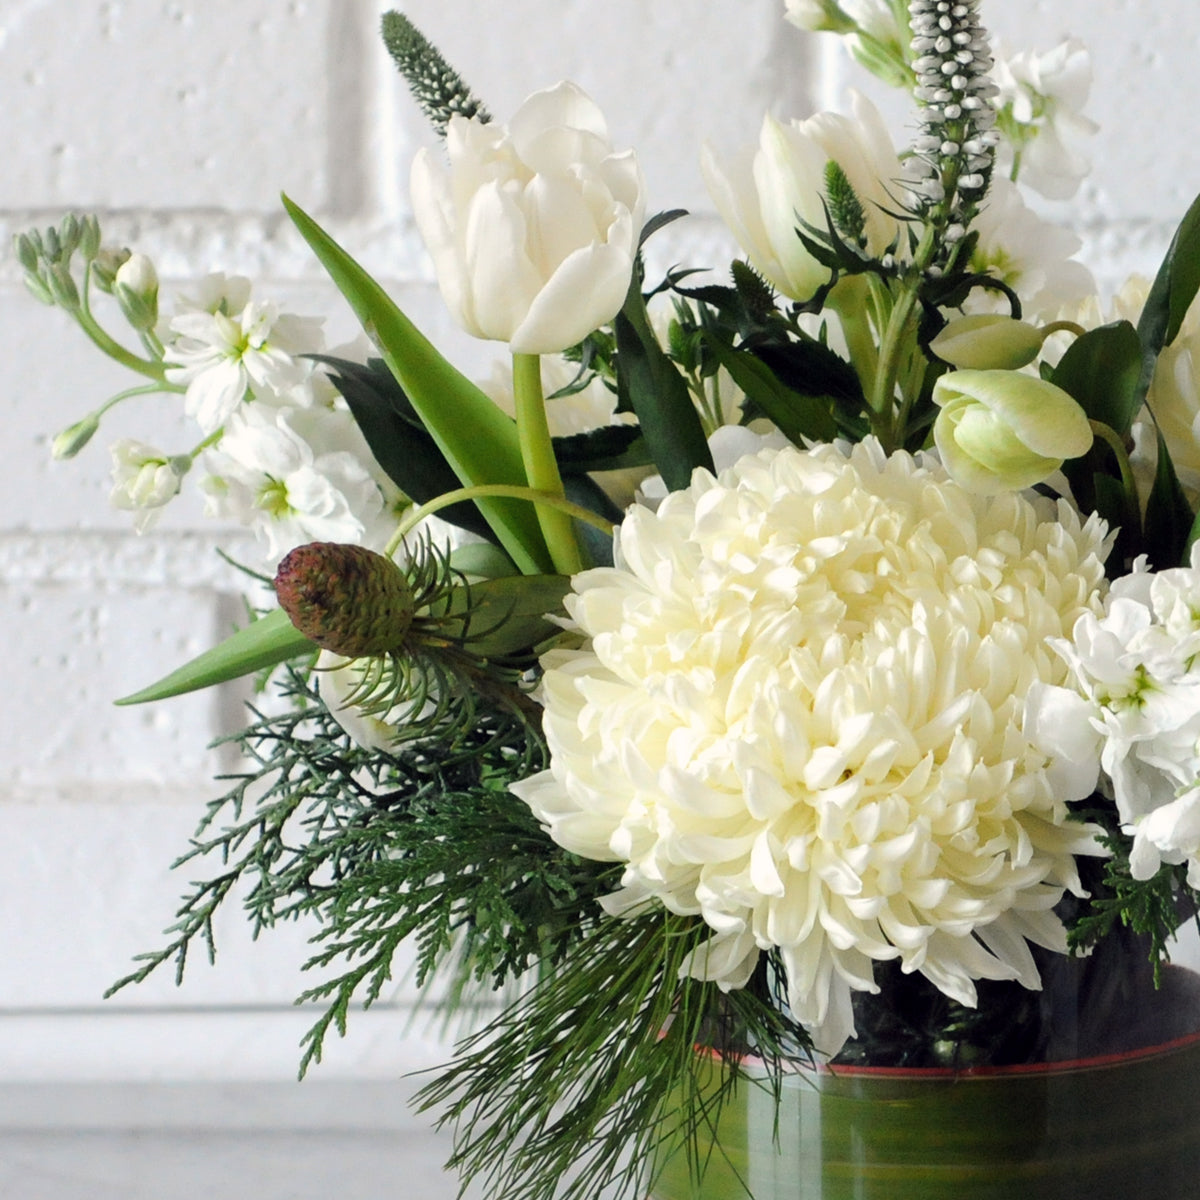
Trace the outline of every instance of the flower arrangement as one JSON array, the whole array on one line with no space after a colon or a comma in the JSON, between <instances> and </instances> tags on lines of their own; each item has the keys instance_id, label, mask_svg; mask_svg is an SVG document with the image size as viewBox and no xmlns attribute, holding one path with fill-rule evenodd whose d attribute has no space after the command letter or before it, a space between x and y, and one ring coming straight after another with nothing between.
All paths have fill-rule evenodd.
<instances>
[{"instance_id":1,"label":"flower arrangement","mask_svg":"<svg viewBox=\"0 0 1200 1200\"><path fill-rule=\"evenodd\" d=\"M221 869L187 894L168 939L119 988L211 941L212 913L241 883L256 928L309 913L320 919L305 1000L321 1005L301 1067L319 1059L324 1036L386 988L398 945L416 941L418 983L444 985L451 1007L495 988L509 1000L421 1095L459 1128L455 1166L499 1197L592 1197L603 1184L641 1187L666 1147L696 1148L713 1107L695 1045L761 1058L775 1088L791 1059L916 1065L1012 1062L1011 1025L1039 1020L1012 998L1038 990L1048 969L1135 933L1156 965L1200 899L1200 576L1193 298L1200 284L1200 202L1187 213L1154 281L1128 285L1107 320L1071 239L1025 206L1022 188L1067 196L1085 173L1087 53L1073 41L1041 56L994 57L974 0L786 0L787 18L805 30L834 32L870 71L916 98L916 137L899 151L871 103L789 124L770 117L740 165L702 155L711 197L744 252L721 279L678 268L648 283L641 245L680 212L647 217L637 157L614 147L598 107L569 82L534 93L506 122L497 121L403 15L384 17L383 40L445 144L412 164L412 204L447 306L468 332L509 346L511 379L476 385L445 360L357 261L291 200L286 210L362 323L368 342L326 351L317 322L280 312L244 279L210 275L163 313L155 267L143 254L106 247L94 216L18 236L15 247L34 295L69 314L100 349L144 378L57 436L55 457L79 454L113 405L147 393L175 394L198 429L195 448L174 454L127 439L113 445L113 500L143 531L196 474L212 512L255 528L274 579L253 620L226 641L124 702L148 702L256 672L284 697L237 737L247 766L206 814L189 859L217 856ZM94 291L109 294L131 337L118 341L93 313ZM896 1036L904 995L929 1015Z\"/></svg>"}]
</instances>

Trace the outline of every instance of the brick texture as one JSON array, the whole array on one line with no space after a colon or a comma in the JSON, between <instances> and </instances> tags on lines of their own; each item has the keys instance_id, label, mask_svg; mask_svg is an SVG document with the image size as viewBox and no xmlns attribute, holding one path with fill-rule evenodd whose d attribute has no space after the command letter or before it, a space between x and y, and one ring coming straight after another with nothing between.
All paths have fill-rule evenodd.
<instances>
[{"instance_id":1,"label":"brick texture","mask_svg":"<svg viewBox=\"0 0 1200 1200\"><path fill-rule=\"evenodd\" d=\"M291 1076L297 1023L284 1009L299 990L304 931L290 930L259 948L228 930L233 948L213 973L200 968L182 991L158 982L104 1010L98 994L169 920L179 885L167 870L223 761L203 746L237 724L241 695L232 688L148 710L114 709L108 702L210 642L237 613L239 580L212 552L239 532L214 527L194 501L172 507L158 532L139 540L107 505L106 435L72 465L48 462L48 437L130 380L91 349L62 316L32 302L11 256L0 260L0 356L7 378L0 396L0 618L8 635L0 733L0 930L0 1065L6 1078L71 1078L73 1053L82 1078ZM154 255L167 290L214 268L249 272L293 311L328 314L332 341L353 331L348 315L280 214L276 196L286 188L395 288L417 320L473 369L483 371L491 353L451 330L412 229L404 182L413 149L431 139L374 39L381 3L357 0L10 0L0 4L0 100L8 117L0 217L5 233L57 220L64 210L100 210L109 233ZM727 151L755 140L764 109L800 117L858 87L879 89L834 46L783 24L781 0L609 0L515 0L502 6L456 0L409 0L404 6L501 116L533 89L571 76L600 101L618 143L639 148L655 207L688 206L696 217L655 247L664 261L717 262L729 247L705 195L696 162L702 138ZM1151 270L1200 180L1200 144L1189 131L1200 97L1194 50L1200 35L1200 7L1121 0L991 0L984 16L1011 46L1047 48L1068 31L1088 39L1097 76L1090 112L1104 127L1090 145L1096 172L1078 202L1052 210L1085 237L1090 264L1110 283L1131 269ZM378 1021L374 1039L339 1059L341 1074L363 1076L425 1062L428 1040L404 1051L397 1022ZM167 400L150 400L117 413L105 435L134 434L182 449L189 434ZM209 1058L185 1029L222 1028ZM120 1015L143 1006L156 1014L152 1029ZM903 105L888 106L898 141L906 135Z\"/></svg>"}]
</instances>

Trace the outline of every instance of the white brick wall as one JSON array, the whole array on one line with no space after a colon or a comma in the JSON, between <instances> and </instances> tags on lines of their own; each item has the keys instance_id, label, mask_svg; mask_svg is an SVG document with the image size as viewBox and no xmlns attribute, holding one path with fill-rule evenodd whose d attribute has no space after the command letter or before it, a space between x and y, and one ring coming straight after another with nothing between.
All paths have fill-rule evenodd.
<instances>
[{"instance_id":1,"label":"white brick wall","mask_svg":"<svg viewBox=\"0 0 1200 1200\"><path fill-rule=\"evenodd\" d=\"M213 640L237 611L238 580L211 553L217 533L187 501L173 508L158 533L138 540L106 505L106 459L99 443L70 466L48 462L46 438L127 381L54 314L27 298L12 258L0 259L0 357L8 376L0 398L0 617L8 634L0 751L0 1079L290 1078L303 1021L288 1010L304 948L301 931L288 928L252 949L229 913L226 953L213 972L198 962L180 992L165 977L104 1006L98 997L135 951L156 945L179 887L165 868L185 839L220 761L203 744L239 723L238 689L177 700L152 710L113 708L107 703ZM276 195L285 188L396 288L405 307L441 342L480 366L489 355L448 328L414 239L402 183L413 148L429 137L374 39L380 0L0 0L0 102L7 118L0 216L5 233L57 220L65 209L98 209L111 238L141 247L158 261L166 289L213 268L248 272L296 311L329 313L333 337L352 331L343 308L281 216ZM841 96L849 83L879 89L835 50L782 24L780 0L514 0L503 6L454 0L410 0L406 7L500 115L532 88L570 75L596 96L619 141L640 149L655 207L692 207L692 259L718 262L724 242L700 183L695 151L702 136L727 149L754 139L765 107L796 117ZM1059 210L1087 239L1089 259L1106 280L1155 265L1175 220L1200 184L1200 144L1189 132L1199 102L1200 8L1180 0L1150 6L1119 0L991 0L985 19L1011 43L1047 47L1066 31L1087 37L1096 57L1096 174L1078 203ZM326 1072L378 1077L427 1060L437 1047L401 1035L403 988L395 1004L357 1022ZM185 437L167 405L149 402L118 413L105 433L151 435L171 445Z\"/></svg>"}]
</instances>

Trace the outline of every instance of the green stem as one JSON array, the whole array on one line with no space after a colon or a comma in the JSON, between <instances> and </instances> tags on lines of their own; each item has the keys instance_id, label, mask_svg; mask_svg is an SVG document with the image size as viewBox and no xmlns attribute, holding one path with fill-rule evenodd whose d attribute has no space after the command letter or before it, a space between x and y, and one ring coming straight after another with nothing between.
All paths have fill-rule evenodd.
<instances>
[{"instance_id":1,"label":"green stem","mask_svg":"<svg viewBox=\"0 0 1200 1200\"><path fill-rule=\"evenodd\" d=\"M1128 452L1122 438L1112 427L1105 423L1093 419L1088 421L1095 437L1104 441L1116 457L1121 476L1122 487L1124 492L1126 516L1131 534L1139 534L1141 526L1141 515L1136 482Z\"/></svg>"},{"instance_id":2,"label":"green stem","mask_svg":"<svg viewBox=\"0 0 1200 1200\"><path fill-rule=\"evenodd\" d=\"M516 485L494 484L459 488L443 494L408 512L398 525L384 551L387 556L393 555L407 535L421 520L443 508L459 502L491 497L525 500L536 505L539 509L548 508L562 513L569 519L578 520L593 526L611 538L613 531L613 524L593 512L558 495Z\"/></svg>"},{"instance_id":3,"label":"green stem","mask_svg":"<svg viewBox=\"0 0 1200 1200\"><path fill-rule=\"evenodd\" d=\"M541 379L540 356L531 354L513 354L513 373L517 434L527 479L531 489L560 499L564 498L564 491L550 436ZM578 573L584 566L570 516L556 507L539 505L536 512L556 572L569 576Z\"/></svg>"},{"instance_id":4,"label":"green stem","mask_svg":"<svg viewBox=\"0 0 1200 1200\"><path fill-rule=\"evenodd\" d=\"M154 384L143 385L129 388L115 394L97 408L92 415L97 419L104 415L107 411L126 399L142 395L162 394L166 392L178 392L182 393L185 389L179 386L163 382Z\"/></svg>"},{"instance_id":5,"label":"green stem","mask_svg":"<svg viewBox=\"0 0 1200 1200\"><path fill-rule=\"evenodd\" d=\"M879 364L870 399L873 416L872 424L886 451L890 453L903 441L903 429L898 427L895 405L895 392L900 370L901 358L910 351L910 328L914 317L917 297L915 287L905 287L897 299L889 318L880 343ZM904 405L906 415L909 404Z\"/></svg>"},{"instance_id":6,"label":"green stem","mask_svg":"<svg viewBox=\"0 0 1200 1200\"><path fill-rule=\"evenodd\" d=\"M84 332L100 350L124 366L140 374L162 382L166 376L162 364L141 359L112 338L98 323L92 315L88 298L92 266L89 262L85 271L80 296L80 306L73 314Z\"/></svg>"}]
</instances>

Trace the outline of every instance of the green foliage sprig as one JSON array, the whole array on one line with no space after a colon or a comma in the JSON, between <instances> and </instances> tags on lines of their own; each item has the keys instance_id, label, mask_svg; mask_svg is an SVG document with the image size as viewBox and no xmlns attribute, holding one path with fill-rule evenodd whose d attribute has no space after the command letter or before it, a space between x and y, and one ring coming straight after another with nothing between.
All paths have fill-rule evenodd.
<instances>
[{"instance_id":1,"label":"green foliage sprig","mask_svg":"<svg viewBox=\"0 0 1200 1200\"><path fill-rule=\"evenodd\" d=\"M306 1036L301 1072L320 1058L324 1037L332 1026L343 1033L351 1006L372 1004L392 978L392 958L403 940L414 938L418 984L445 968L450 998L466 998L474 982L499 987L523 974L533 962L555 963L599 912L595 896L613 888L612 866L578 859L551 843L527 806L508 793L508 784L544 766L546 752L538 730L510 708L489 708L485 697L474 696L474 722L457 726L455 739L409 743L390 754L361 748L344 733L321 702L311 681L292 670L282 690L291 707L280 715L264 715L231 739L250 762L223 797L209 804L190 849L174 866L215 861L220 867L185 894L164 948L138 956L139 968L114 984L108 995L172 962L178 982L196 945L215 958L214 917L220 905L238 896L256 936L283 921L315 916L322 926L313 940L320 946L305 968L338 971L300 997L329 1005Z\"/></svg>"},{"instance_id":2,"label":"green foliage sprig","mask_svg":"<svg viewBox=\"0 0 1200 1200\"><path fill-rule=\"evenodd\" d=\"M490 116L483 104L474 96L461 77L421 32L401 12L389 11L383 15L381 25L384 44L408 84L414 98L439 135L444 137L449 119L455 114L488 122Z\"/></svg>"}]
</instances>

